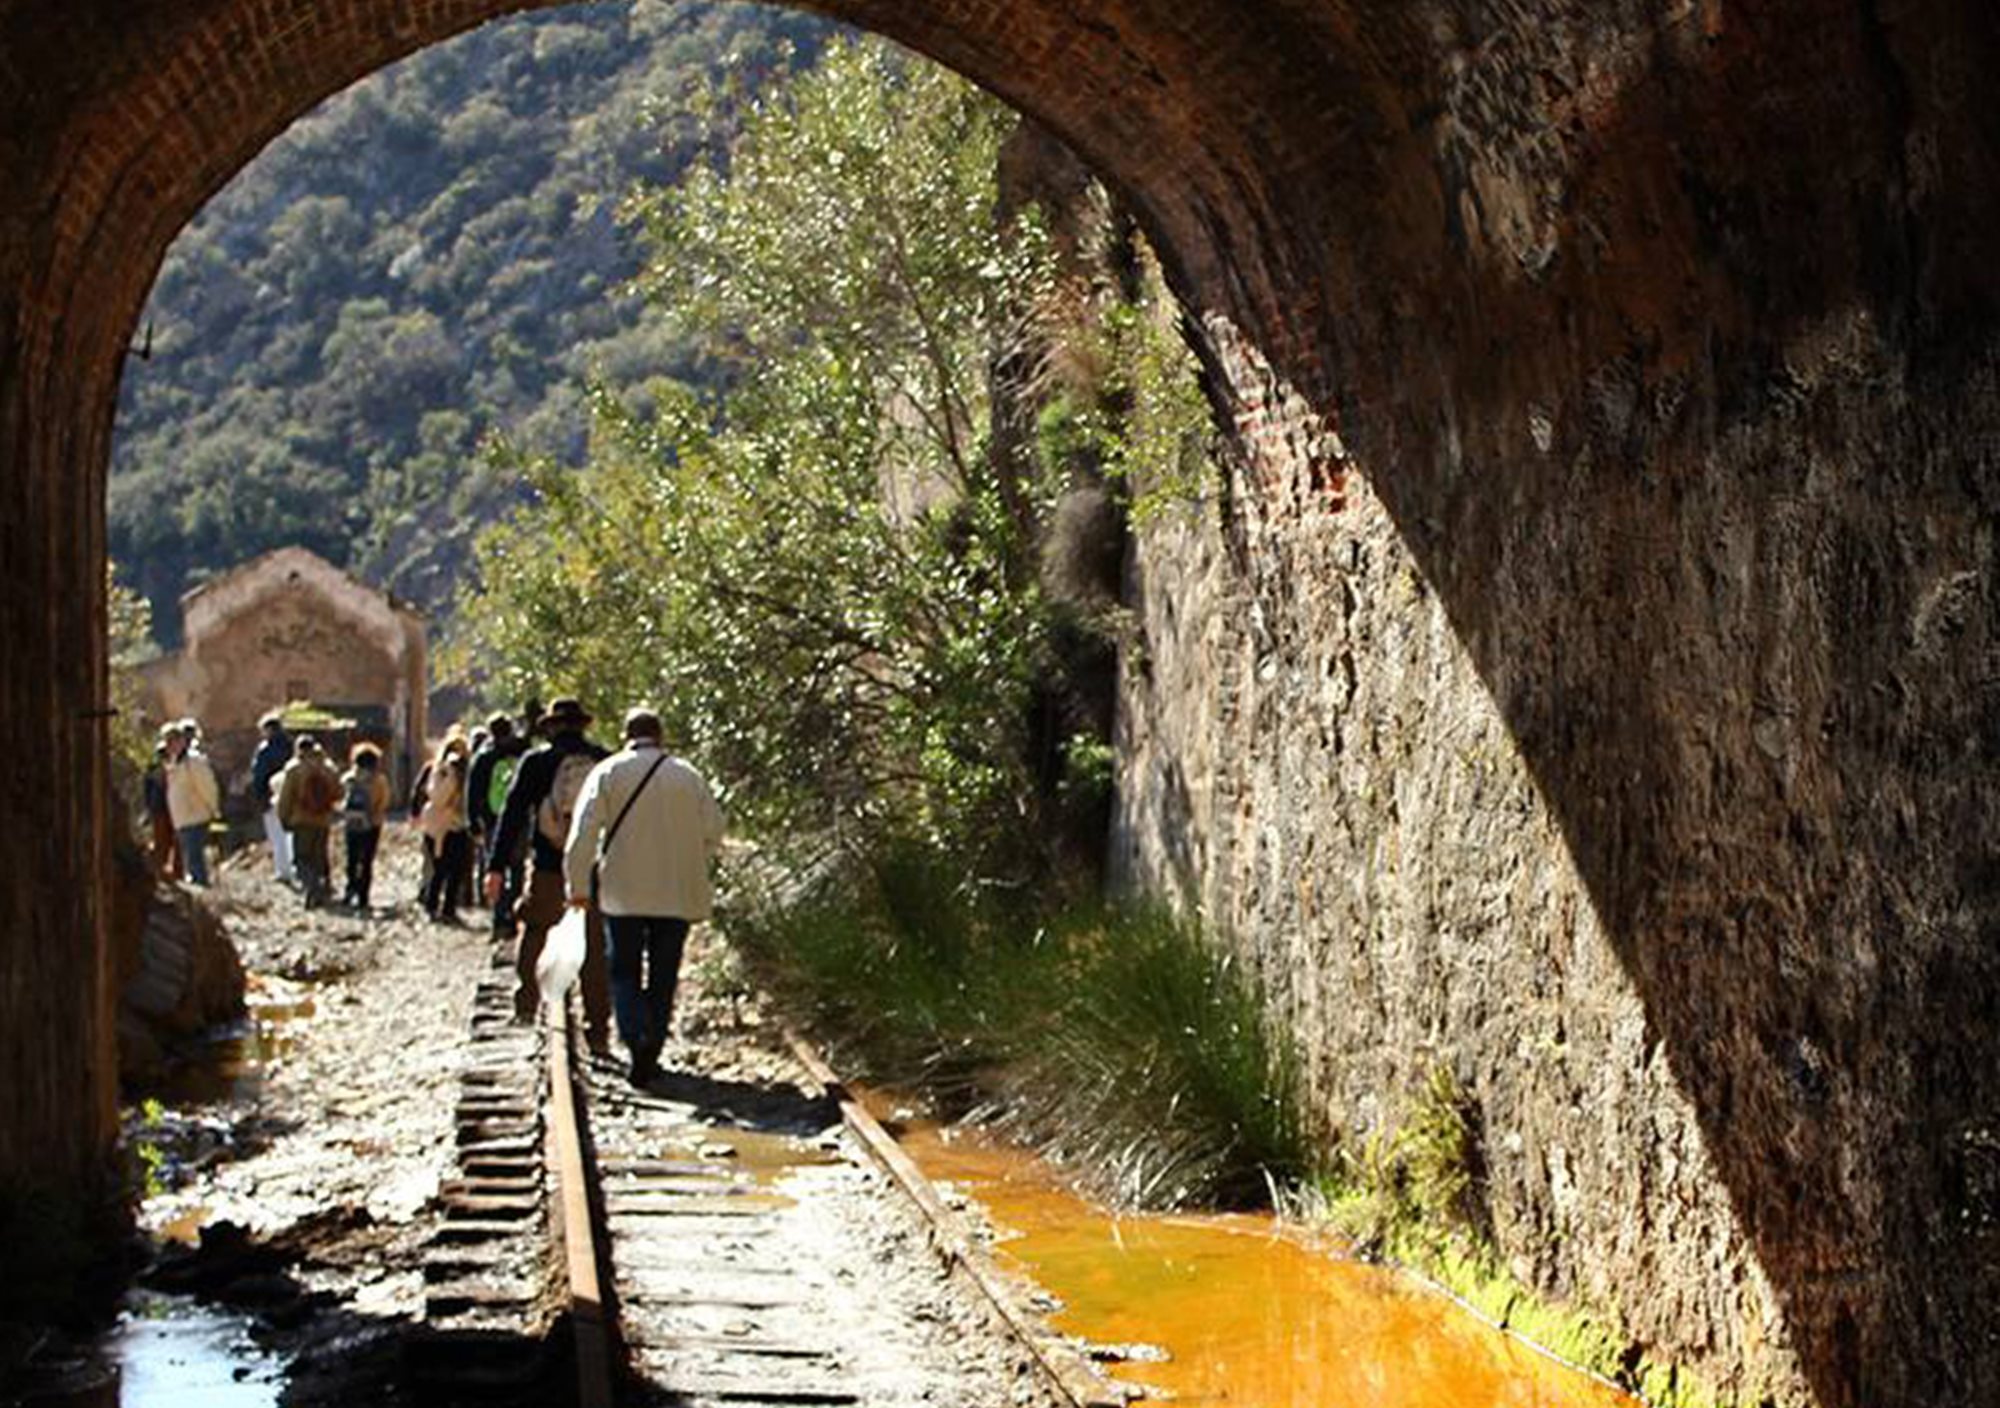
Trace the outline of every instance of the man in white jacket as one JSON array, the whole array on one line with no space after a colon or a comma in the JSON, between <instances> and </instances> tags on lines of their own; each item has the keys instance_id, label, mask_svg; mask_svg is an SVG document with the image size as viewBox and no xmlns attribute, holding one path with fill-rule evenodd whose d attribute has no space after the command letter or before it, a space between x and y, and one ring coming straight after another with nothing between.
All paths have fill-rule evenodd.
<instances>
[{"instance_id":1,"label":"man in white jacket","mask_svg":"<svg viewBox=\"0 0 2000 1408\"><path fill-rule=\"evenodd\" d=\"M642 1086L655 1074L667 1036L681 956L690 924L710 917L712 903L708 862L720 847L725 819L706 782L687 762L664 751L660 718L649 710L635 709L625 718L625 748L600 762L589 775L577 802L564 856L566 887L572 906L589 906L594 890L606 932L613 1010L619 1034L631 1054L631 1081Z\"/></svg>"}]
</instances>

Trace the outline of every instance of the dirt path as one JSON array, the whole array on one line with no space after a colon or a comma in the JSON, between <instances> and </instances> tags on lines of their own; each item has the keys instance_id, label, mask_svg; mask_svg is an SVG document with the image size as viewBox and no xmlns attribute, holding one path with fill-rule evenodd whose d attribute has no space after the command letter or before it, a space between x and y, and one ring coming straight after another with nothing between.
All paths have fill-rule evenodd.
<instances>
[{"instance_id":1,"label":"dirt path","mask_svg":"<svg viewBox=\"0 0 2000 1408\"><path fill-rule=\"evenodd\" d=\"M405 830L385 841L374 914L310 913L256 861L224 867L213 897L250 972L254 1035L244 1064L186 1083L187 1093L223 1098L170 1107L139 1132L172 1153L158 1171L168 1186L143 1204L142 1223L164 1239L203 1239L210 1250L186 1261L181 1284L259 1313L258 1337L291 1365L286 1404L418 1402L396 1371L400 1339L425 1313L424 1251L441 1221L440 1184L453 1174L456 1106L475 986L495 957L483 923L458 929L426 922L411 905L421 858ZM915 1217L846 1144L829 1109L798 1094L799 1072L755 1004L733 979L722 945L699 930L687 962L672 1081L653 1097L635 1096L608 1064L589 1071L608 1145L625 1157L646 1157L672 1146L743 1169L745 1160L722 1146L750 1146L768 1125L796 1147L756 1172L786 1209L774 1222L787 1261L820 1299L821 1340L867 1371L870 1401L978 1408L1047 1403L1021 1352L940 1271ZM640 1340L655 1346L670 1328L637 1306ZM689 1091L732 1091L734 1100L688 1099ZM629 1242L628 1266L653 1254Z\"/></svg>"},{"instance_id":2,"label":"dirt path","mask_svg":"<svg viewBox=\"0 0 2000 1408\"><path fill-rule=\"evenodd\" d=\"M367 1314L413 1314L422 1304L414 1256L432 1227L426 1212L451 1161L451 1113L475 980L492 959L484 930L433 925L406 902L416 887L421 855L406 833L385 844L375 898L406 901L368 916L304 910L295 892L275 885L262 863L226 867L213 897L250 974L253 1035L245 1059L229 1099L209 1114L229 1120L237 1157L220 1159L182 1188L148 1200L141 1215L148 1228L184 1237L199 1223L235 1222L262 1240L337 1222L353 1235L312 1239L322 1264L308 1268L308 1285L341 1293ZM358 1242L359 1264L345 1268L339 1255L342 1240Z\"/></svg>"}]
</instances>

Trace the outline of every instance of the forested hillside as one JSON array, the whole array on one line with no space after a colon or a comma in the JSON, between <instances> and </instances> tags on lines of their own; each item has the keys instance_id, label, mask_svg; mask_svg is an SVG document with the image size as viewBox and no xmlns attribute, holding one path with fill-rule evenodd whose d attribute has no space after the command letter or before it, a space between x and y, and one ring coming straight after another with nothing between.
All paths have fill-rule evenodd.
<instances>
[{"instance_id":1,"label":"forested hillside","mask_svg":"<svg viewBox=\"0 0 2000 1408\"><path fill-rule=\"evenodd\" d=\"M750 86L812 57L827 27L765 7L637 2L574 7L497 24L421 54L338 95L290 129L213 200L170 250L147 313L152 356L128 360L110 493L111 550L126 580L148 596L164 644L179 636L178 595L205 575L282 544L299 542L432 610L447 609L476 529L502 514L522 492L517 480L481 468L475 449L490 429L567 459L581 453L586 428L581 389L590 375L624 387L661 372L702 385L715 373L620 286L637 271L637 242L616 220L616 199L638 181L669 182L696 153L699 129L678 108L718 67L731 66Z\"/></svg>"}]
</instances>

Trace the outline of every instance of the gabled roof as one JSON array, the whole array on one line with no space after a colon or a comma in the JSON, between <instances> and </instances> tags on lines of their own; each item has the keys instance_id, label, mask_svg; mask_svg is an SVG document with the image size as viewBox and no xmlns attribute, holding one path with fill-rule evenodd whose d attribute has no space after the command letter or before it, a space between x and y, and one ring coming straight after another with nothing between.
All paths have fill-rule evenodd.
<instances>
[{"instance_id":1,"label":"gabled roof","mask_svg":"<svg viewBox=\"0 0 2000 1408\"><path fill-rule=\"evenodd\" d=\"M366 582L304 547L290 546L268 552L215 575L181 595L180 601L184 610L213 593L217 593L242 580L273 574L284 574L287 581L294 574L324 582L332 578L348 588L379 596L390 609L422 620L422 613L412 604L398 597L394 593Z\"/></svg>"},{"instance_id":2,"label":"gabled roof","mask_svg":"<svg viewBox=\"0 0 2000 1408\"><path fill-rule=\"evenodd\" d=\"M187 647L197 651L202 640L213 637L225 624L270 602L278 594L308 591L321 600L329 611L346 618L394 653L423 649L423 617L414 607L340 569L309 550L295 546L275 550L217 576L182 597Z\"/></svg>"}]
</instances>

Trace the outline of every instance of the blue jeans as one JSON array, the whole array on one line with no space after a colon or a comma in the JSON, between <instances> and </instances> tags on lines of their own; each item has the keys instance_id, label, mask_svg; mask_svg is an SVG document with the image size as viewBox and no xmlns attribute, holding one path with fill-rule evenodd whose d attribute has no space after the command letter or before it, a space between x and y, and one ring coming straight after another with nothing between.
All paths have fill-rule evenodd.
<instances>
[{"instance_id":1,"label":"blue jeans","mask_svg":"<svg viewBox=\"0 0 2000 1408\"><path fill-rule=\"evenodd\" d=\"M632 1053L657 1053L665 1043L684 944L690 925L686 919L651 916L620 916L604 915L613 1008L620 1038Z\"/></svg>"},{"instance_id":2,"label":"blue jeans","mask_svg":"<svg viewBox=\"0 0 2000 1408\"><path fill-rule=\"evenodd\" d=\"M207 862L207 824L177 828L177 833L186 876L191 883L205 887L209 885Z\"/></svg>"}]
</instances>

